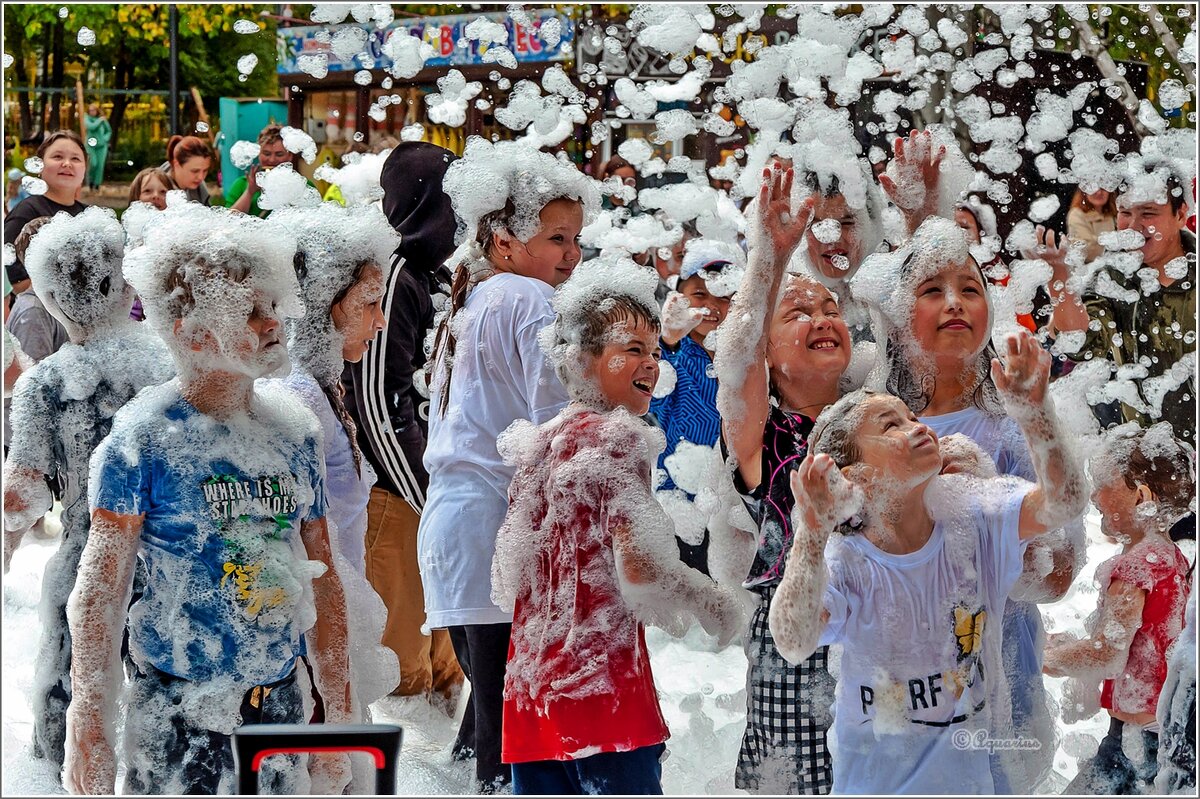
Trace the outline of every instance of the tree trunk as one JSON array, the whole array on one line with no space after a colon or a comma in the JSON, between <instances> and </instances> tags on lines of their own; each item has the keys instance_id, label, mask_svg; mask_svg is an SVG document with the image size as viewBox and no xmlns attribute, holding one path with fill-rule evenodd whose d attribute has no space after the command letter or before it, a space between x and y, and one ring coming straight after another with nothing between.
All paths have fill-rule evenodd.
<instances>
[{"instance_id":1,"label":"tree trunk","mask_svg":"<svg viewBox=\"0 0 1200 799\"><path fill-rule=\"evenodd\" d=\"M62 19L56 17L56 22L54 26L52 42L53 50L50 84L53 88L64 88L64 23ZM62 92L56 92L51 95L51 108L50 115L51 125L57 130L64 127L61 116L62 106Z\"/></svg>"},{"instance_id":2,"label":"tree trunk","mask_svg":"<svg viewBox=\"0 0 1200 799\"><path fill-rule=\"evenodd\" d=\"M42 50L42 59L40 81L41 89L49 88L49 63L52 40L52 28L46 27ZM47 116L49 93L42 91L39 98L39 130L39 138L44 138L47 132Z\"/></svg>"},{"instance_id":3,"label":"tree trunk","mask_svg":"<svg viewBox=\"0 0 1200 799\"><path fill-rule=\"evenodd\" d=\"M1137 118L1139 100L1126 78L1120 73L1114 60L1087 19L1077 19L1072 16L1072 22L1079 33L1080 49L1093 59L1103 76L1113 82L1121 91L1119 101L1124 109L1131 126L1140 138L1144 138L1152 134Z\"/></svg>"},{"instance_id":4,"label":"tree trunk","mask_svg":"<svg viewBox=\"0 0 1200 799\"><path fill-rule=\"evenodd\" d=\"M33 117L29 91L22 91L17 94L19 117L19 137L22 142L27 140L33 135ZM19 86L29 86L29 80L24 43L24 35L12 42L14 53L14 73Z\"/></svg>"},{"instance_id":5,"label":"tree trunk","mask_svg":"<svg viewBox=\"0 0 1200 799\"><path fill-rule=\"evenodd\" d=\"M110 125L112 129L112 138L110 144L110 151L115 151L118 145L123 119L130 96L122 94L114 95L112 112L110 118ZM118 53L114 79L114 88L121 90L128 89L132 72L132 68L127 51L122 46Z\"/></svg>"},{"instance_id":6,"label":"tree trunk","mask_svg":"<svg viewBox=\"0 0 1200 799\"><path fill-rule=\"evenodd\" d=\"M1179 55L1181 47L1163 18L1160 8L1156 6L1152 8L1150 12L1144 15L1149 19L1151 25L1159 36L1165 48L1177 64L1184 75L1188 83L1195 83L1195 70L1192 64L1181 61Z\"/></svg>"}]
</instances>

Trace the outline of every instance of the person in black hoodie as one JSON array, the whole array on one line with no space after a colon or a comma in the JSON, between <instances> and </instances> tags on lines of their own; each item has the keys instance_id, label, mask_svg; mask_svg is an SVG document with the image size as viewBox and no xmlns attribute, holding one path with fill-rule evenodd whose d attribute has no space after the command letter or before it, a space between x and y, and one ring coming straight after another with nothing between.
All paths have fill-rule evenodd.
<instances>
[{"instance_id":1,"label":"person in black hoodie","mask_svg":"<svg viewBox=\"0 0 1200 799\"><path fill-rule=\"evenodd\" d=\"M448 150L423 142L403 142L393 149L382 169L383 211L402 239L393 260L383 302L386 321L383 341L371 349L359 364L348 364L341 380L347 393L346 406L355 423L359 448L378 476L369 501L366 540L366 576L386 605L388 616L382 642L398 654L402 679L394 695L436 697L450 715L464 678L447 631L439 628L427 636L420 631L425 621L423 590L417 558L417 530L429 480L422 462L426 442L428 402L413 380L426 363L424 340L434 321L433 293L447 293L450 276L442 264L453 251L456 222L449 198L442 190L442 179L455 156Z\"/></svg>"}]
</instances>

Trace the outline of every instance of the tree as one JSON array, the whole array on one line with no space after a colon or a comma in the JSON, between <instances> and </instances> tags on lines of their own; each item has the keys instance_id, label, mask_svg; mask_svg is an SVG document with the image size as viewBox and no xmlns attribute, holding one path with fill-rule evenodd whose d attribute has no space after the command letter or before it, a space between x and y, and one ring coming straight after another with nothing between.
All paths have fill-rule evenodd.
<instances>
[{"instance_id":1,"label":"tree","mask_svg":"<svg viewBox=\"0 0 1200 799\"><path fill-rule=\"evenodd\" d=\"M115 5L79 4L65 6L39 4L6 6L4 24L5 48L15 59L13 75L21 84L64 89L67 66L78 65L85 87L126 90L161 89L169 82L168 4L124 4ZM244 4L179 5L179 78L185 99L187 86L200 86L207 109L215 117L217 98L224 94L277 96L278 84L273 67L275 59L275 22L259 15L268 6ZM28 93L18 93L21 138L26 140L44 133L46 93L42 95L39 119L34 118ZM115 94L110 118L116 144L130 96ZM253 52L260 62L244 81L239 79L237 58ZM232 25L241 18L260 24L260 33L247 35L236 33ZM94 32L95 43L85 46L77 44L80 30L85 27ZM55 120L60 94L53 94L51 118ZM60 7L69 12L60 17Z\"/></svg>"}]
</instances>

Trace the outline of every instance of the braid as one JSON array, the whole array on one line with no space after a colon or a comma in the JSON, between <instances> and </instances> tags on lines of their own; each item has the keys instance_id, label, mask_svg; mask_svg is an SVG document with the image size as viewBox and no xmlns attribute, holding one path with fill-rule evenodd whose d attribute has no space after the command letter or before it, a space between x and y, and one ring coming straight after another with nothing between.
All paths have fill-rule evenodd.
<instances>
[{"instance_id":1,"label":"braid","mask_svg":"<svg viewBox=\"0 0 1200 799\"><path fill-rule=\"evenodd\" d=\"M321 384L322 390L346 433L349 440L356 472L361 477L362 454L357 439L357 429L354 421L346 409L343 398L345 389L339 382L336 387Z\"/></svg>"},{"instance_id":2,"label":"braid","mask_svg":"<svg viewBox=\"0 0 1200 799\"><path fill-rule=\"evenodd\" d=\"M445 378L441 391L440 415L444 417L449 400L451 376L456 344L452 324L457 312L463 308L472 287L492 274L490 269L478 270L477 261L490 258L492 251L492 237L494 232L505 230L515 211L515 204L510 198L503 208L491 212L480 218L475 234L475 239L467 250L466 254L455 269L450 290L450 306L438 325L434 342L432 359L435 366L440 359L445 365Z\"/></svg>"},{"instance_id":3,"label":"braid","mask_svg":"<svg viewBox=\"0 0 1200 799\"><path fill-rule=\"evenodd\" d=\"M456 339L452 329L452 322L458 311L463 307L472 284L470 267L464 262L456 268L450 290L450 308L439 324L434 344L434 356L435 362L440 359L445 363L445 377L441 390L440 414L444 417L449 399L451 371L456 348Z\"/></svg>"}]
</instances>

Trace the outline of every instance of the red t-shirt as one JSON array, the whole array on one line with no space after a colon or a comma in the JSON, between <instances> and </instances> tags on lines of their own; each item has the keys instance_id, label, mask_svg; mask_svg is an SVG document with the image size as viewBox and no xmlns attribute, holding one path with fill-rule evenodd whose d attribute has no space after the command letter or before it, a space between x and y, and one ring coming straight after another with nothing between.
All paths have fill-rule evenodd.
<instances>
[{"instance_id":1,"label":"red t-shirt","mask_svg":"<svg viewBox=\"0 0 1200 799\"><path fill-rule=\"evenodd\" d=\"M628 518L615 499L644 494L650 501L650 448L637 419L579 411L560 418L537 430L537 440L521 444L522 453L510 492L510 511L498 539L518 535L522 545L508 573L493 572L493 580L513 580L517 590L505 685L502 727L502 760L507 763L578 759L602 752L620 752L660 743L670 737L656 695L643 627L625 603L619 587L613 549L613 527Z\"/></svg>"},{"instance_id":2,"label":"red t-shirt","mask_svg":"<svg viewBox=\"0 0 1200 799\"><path fill-rule=\"evenodd\" d=\"M1189 565L1179 548L1171 540L1155 536L1145 538L1131 549L1101 564L1097 570L1097 580L1106 591L1112 580L1121 580L1146 592L1141 626L1134 636L1124 671L1118 678L1104 680L1100 703L1103 708L1128 713L1154 713L1167 672L1166 651L1183 630L1186 599L1191 588L1186 576Z\"/></svg>"}]
</instances>

